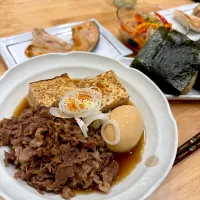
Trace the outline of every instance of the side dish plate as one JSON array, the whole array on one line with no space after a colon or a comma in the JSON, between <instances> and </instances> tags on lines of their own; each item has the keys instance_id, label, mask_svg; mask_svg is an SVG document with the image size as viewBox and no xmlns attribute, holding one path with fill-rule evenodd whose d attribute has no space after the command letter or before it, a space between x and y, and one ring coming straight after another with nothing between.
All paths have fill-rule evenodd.
<instances>
[{"instance_id":1,"label":"side dish plate","mask_svg":"<svg viewBox=\"0 0 200 200\"><path fill-rule=\"evenodd\" d=\"M37 57L28 60L7 71L0 80L0 92L1 96L0 101L0 119L11 116L14 110L21 100L27 95L30 82L45 79L52 78L67 72L71 78L82 78L94 76L109 70L114 70L116 74L123 84L130 96L131 100L134 104L141 112L144 120L145 128L145 145L142 159L133 171L121 182L113 186L109 194L105 195L97 192L86 195L81 194L76 196L73 200L119 200L123 199L130 200L142 200L146 199L154 192L167 176L173 164L177 150L178 138L177 126L173 117L168 103L162 92L158 88L151 80L140 72L134 69L128 68L116 60L102 56L90 53L73 52L68 54L50 54ZM41 195L33 188L27 185L25 182L14 179L13 175L15 171L13 167L5 167L4 162L4 152L7 148L0 147L0 196L7 200L47 200L45 199L57 200L62 199L59 195L49 194Z\"/></svg>"},{"instance_id":2,"label":"side dish plate","mask_svg":"<svg viewBox=\"0 0 200 200\"><path fill-rule=\"evenodd\" d=\"M17 35L5 38L1 38L0 41L0 53L4 60L8 68L11 68L17 64L18 64L29 59L25 54L24 52L27 47L31 44L32 40L32 35L31 31L26 33ZM126 47L115 37L106 29L95 19L90 19L90 21L94 21L98 25L100 34L100 39L96 47L93 51L95 53L113 58L115 58L127 55L131 53L131 50L130 50ZM76 25L83 23L83 21L79 22L77 22L66 24L61 25L49 28L46 29L47 32L69 43L72 43L72 33L71 28Z\"/></svg>"},{"instance_id":3,"label":"side dish plate","mask_svg":"<svg viewBox=\"0 0 200 200\"><path fill-rule=\"evenodd\" d=\"M192 14L193 10L197 5L198 4L188 4L190 5L186 5L169 9L161 11L159 13L164 16L168 21L172 23L172 25L173 29L177 30L183 33L185 33L185 29L173 18L173 12L176 10L180 10L190 15ZM193 89L187 94L185 95L176 96L169 94L165 94L165 97L169 100L200 100L200 91ZM187 36L191 39L195 41L200 39L200 34L193 31L190 31L188 35ZM120 57L118 60L127 66L130 66L131 62L132 62L133 58Z\"/></svg>"}]
</instances>

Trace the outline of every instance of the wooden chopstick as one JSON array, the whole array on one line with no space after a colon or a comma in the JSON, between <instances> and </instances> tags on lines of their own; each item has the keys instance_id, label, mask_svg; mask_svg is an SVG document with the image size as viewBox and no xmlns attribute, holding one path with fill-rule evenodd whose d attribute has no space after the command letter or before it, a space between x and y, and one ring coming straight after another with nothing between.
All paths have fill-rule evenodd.
<instances>
[{"instance_id":1,"label":"wooden chopstick","mask_svg":"<svg viewBox=\"0 0 200 200\"><path fill-rule=\"evenodd\" d=\"M175 165L181 161L186 158L200 148L200 133L197 134L193 137L187 141L182 145L178 148L177 153L174 164Z\"/></svg>"}]
</instances>

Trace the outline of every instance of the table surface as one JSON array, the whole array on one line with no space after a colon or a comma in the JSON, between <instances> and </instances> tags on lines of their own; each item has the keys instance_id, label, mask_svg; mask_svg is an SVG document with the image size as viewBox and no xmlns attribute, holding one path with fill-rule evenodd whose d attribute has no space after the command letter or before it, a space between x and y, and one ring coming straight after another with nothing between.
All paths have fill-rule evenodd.
<instances>
[{"instance_id":1,"label":"table surface","mask_svg":"<svg viewBox=\"0 0 200 200\"><path fill-rule=\"evenodd\" d=\"M109 30L117 37L119 37L116 25L116 8L113 3L114 0L45 0L0 0L0 37L4 37L30 31L36 27L40 27L45 28L61 24L88 19L92 17L96 18L99 22ZM149 199L152 200L200 200L200 151L196 151L196 152L177 165L173 167L168 176L162 184ZM180 145L200 131L200 101L169 101L170 105L178 126L179 134L179 145ZM171 0L137 0L141 3L155 3L167 8L174 7L186 4L195 3L190 0L181 0L177 1ZM6 67L1 58L0 59L0 76L6 71Z\"/></svg>"}]
</instances>

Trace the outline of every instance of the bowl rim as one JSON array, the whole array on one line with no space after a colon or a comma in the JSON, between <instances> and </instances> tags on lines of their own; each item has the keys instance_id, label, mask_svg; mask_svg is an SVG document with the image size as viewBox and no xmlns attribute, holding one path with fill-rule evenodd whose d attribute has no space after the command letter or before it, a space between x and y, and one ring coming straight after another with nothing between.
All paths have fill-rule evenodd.
<instances>
[{"instance_id":1,"label":"bowl rim","mask_svg":"<svg viewBox=\"0 0 200 200\"><path fill-rule=\"evenodd\" d=\"M30 60L25 61L20 64L18 64L14 67L6 71L8 72L4 73L2 77L0 77L0 83L11 73L19 68L20 66L33 61L33 60L37 60L45 57L58 56L65 56L69 55L74 54L78 56L82 54L86 56L89 55L89 56L100 57L112 60L117 63L118 63L124 67L124 70L133 70L138 72L136 73L138 73L149 82L151 82L152 86L154 86L155 90L162 96L163 102L164 103L167 114L174 128L175 135L174 138L174 143L176 146L177 148L178 144L178 129L176 123L176 122L173 116L168 102L164 95L155 83L149 78L141 72L135 69L129 68L122 63L117 60L104 56L99 55L94 53L84 52L72 52L68 53L53 53L42 55L35 57L28 59ZM167 167L166 168L165 172L162 175L160 179L155 182L153 186L149 189L147 193L145 194L139 199L137 200L143 200L149 197L160 185L164 180L169 173L173 165L176 153L176 149L174 149L173 152L172 158ZM4 193L0 191L0 196L1 196L7 200L7 199L11 200L15 200L11 198ZM117 194L116 198L118 196Z\"/></svg>"}]
</instances>

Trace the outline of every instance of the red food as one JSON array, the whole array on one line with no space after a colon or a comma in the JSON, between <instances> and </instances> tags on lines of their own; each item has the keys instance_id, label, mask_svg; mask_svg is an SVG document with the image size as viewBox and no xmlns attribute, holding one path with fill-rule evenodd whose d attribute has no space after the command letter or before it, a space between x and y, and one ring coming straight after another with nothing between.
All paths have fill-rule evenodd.
<instances>
[{"instance_id":1,"label":"red food","mask_svg":"<svg viewBox=\"0 0 200 200\"><path fill-rule=\"evenodd\" d=\"M165 24L169 24L167 20L162 16L156 12L155 11L155 16L156 14L159 18L164 24L165 26Z\"/></svg>"},{"instance_id":2,"label":"red food","mask_svg":"<svg viewBox=\"0 0 200 200\"><path fill-rule=\"evenodd\" d=\"M140 24L140 23L144 22L144 18L138 13L136 13L135 16L136 21Z\"/></svg>"}]
</instances>

